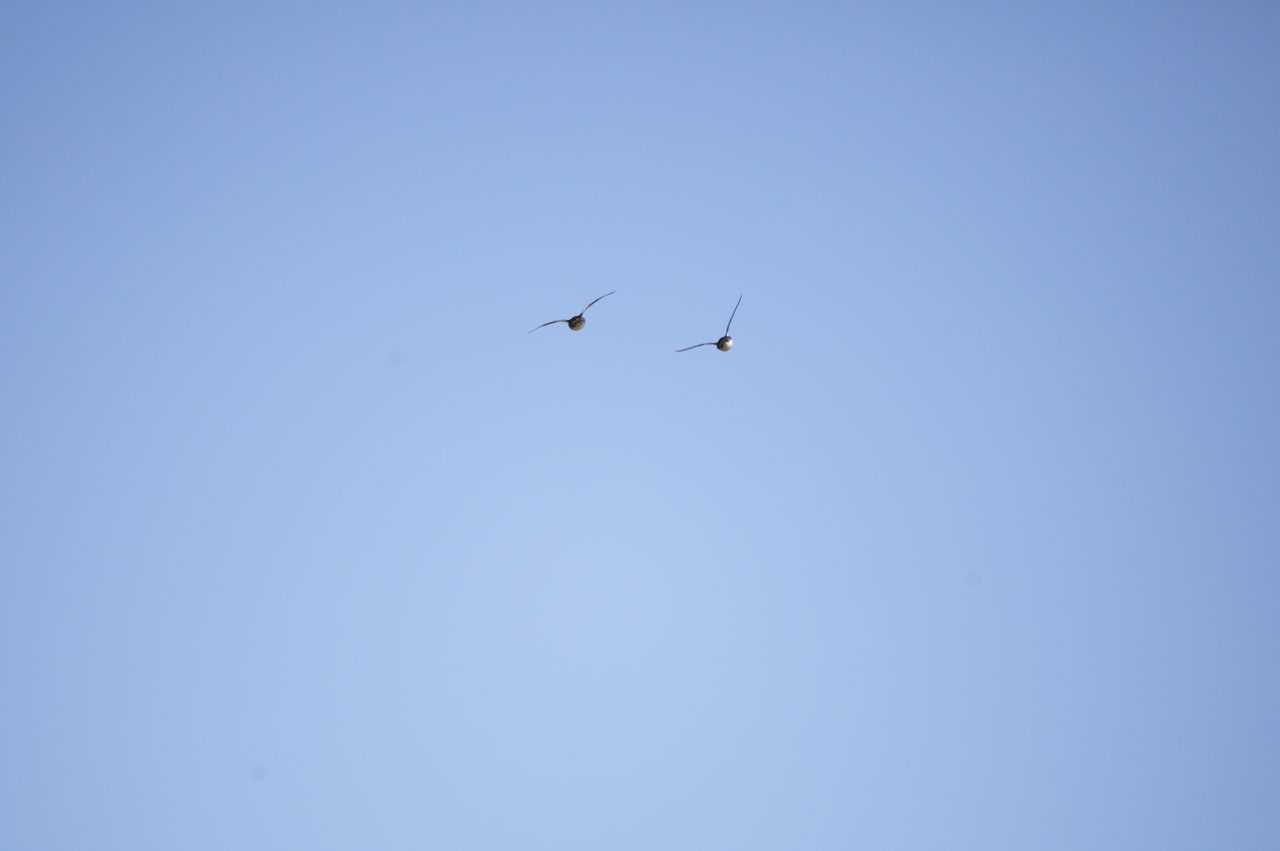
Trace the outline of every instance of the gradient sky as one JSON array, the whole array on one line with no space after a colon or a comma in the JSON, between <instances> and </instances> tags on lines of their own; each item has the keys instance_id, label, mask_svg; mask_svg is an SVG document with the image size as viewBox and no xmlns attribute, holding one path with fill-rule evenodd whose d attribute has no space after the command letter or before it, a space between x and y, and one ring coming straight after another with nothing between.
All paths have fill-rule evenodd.
<instances>
[{"instance_id":1,"label":"gradient sky","mask_svg":"<svg viewBox=\"0 0 1280 851\"><path fill-rule=\"evenodd\" d=\"M1274 849L1280 785L1280 8L1272 3L360 3L15 3L0 12L0 849ZM534 327L610 291L580 332ZM733 352L673 349L718 338L740 293Z\"/></svg>"}]
</instances>

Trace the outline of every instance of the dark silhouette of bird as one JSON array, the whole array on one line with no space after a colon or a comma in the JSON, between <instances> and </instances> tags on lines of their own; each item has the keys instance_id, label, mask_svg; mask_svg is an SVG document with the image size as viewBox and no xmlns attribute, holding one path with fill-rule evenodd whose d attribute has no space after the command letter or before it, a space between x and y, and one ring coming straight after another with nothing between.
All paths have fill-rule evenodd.
<instances>
[{"instance_id":1,"label":"dark silhouette of bird","mask_svg":"<svg viewBox=\"0 0 1280 851\"><path fill-rule=\"evenodd\" d=\"M552 320L536 327L527 333L530 333L548 325L562 322L567 324L570 329L576 331L581 329L585 324L584 313L597 302L607 296L614 294L615 290L610 292L595 299L591 302L578 314L568 319Z\"/></svg>"},{"instance_id":2,"label":"dark silhouette of bird","mask_svg":"<svg viewBox=\"0 0 1280 851\"><path fill-rule=\"evenodd\" d=\"M682 352L707 345L714 345L721 351L728 352L732 347L733 341L728 332L739 305L742 299L741 295L734 309L726 326L725 334L717 341L698 344L680 349L675 352Z\"/></svg>"}]
</instances>

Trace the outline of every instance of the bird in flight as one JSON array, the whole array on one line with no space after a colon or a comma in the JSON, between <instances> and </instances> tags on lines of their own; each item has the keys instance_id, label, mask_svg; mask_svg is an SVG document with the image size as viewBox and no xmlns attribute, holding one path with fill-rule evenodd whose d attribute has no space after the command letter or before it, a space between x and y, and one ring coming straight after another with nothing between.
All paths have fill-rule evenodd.
<instances>
[{"instance_id":1,"label":"bird in flight","mask_svg":"<svg viewBox=\"0 0 1280 851\"><path fill-rule=\"evenodd\" d=\"M550 321L531 329L530 333L548 325L562 322L567 324L570 329L576 331L581 329L585 324L584 313L597 302L607 296L614 294L615 290L610 292L595 299L591 302L578 314L568 319L560 319Z\"/></svg>"},{"instance_id":2,"label":"bird in flight","mask_svg":"<svg viewBox=\"0 0 1280 851\"><path fill-rule=\"evenodd\" d=\"M728 332L737 309L742 299L742 294L740 297L726 326L725 334L717 341L698 344L680 349L675 352L682 352L707 345L714 345L721 351L727 352L732 348L733 341Z\"/></svg>"}]
</instances>

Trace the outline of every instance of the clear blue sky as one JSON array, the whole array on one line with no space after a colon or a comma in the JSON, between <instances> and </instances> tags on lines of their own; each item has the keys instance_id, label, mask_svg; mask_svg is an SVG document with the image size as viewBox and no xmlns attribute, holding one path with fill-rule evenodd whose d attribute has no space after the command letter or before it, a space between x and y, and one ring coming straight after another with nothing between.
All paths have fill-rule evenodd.
<instances>
[{"instance_id":1,"label":"clear blue sky","mask_svg":"<svg viewBox=\"0 0 1280 851\"><path fill-rule=\"evenodd\" d=\"M1280 8L1271 3L660 3L626 4L6 4L0 28L0 849L1262 849L1280 836L1280 384ZM672 350L718 337L740 293L733 352ZM525 333L611 290L576 334L560 325Z\"/></svg>"}]
</instances>

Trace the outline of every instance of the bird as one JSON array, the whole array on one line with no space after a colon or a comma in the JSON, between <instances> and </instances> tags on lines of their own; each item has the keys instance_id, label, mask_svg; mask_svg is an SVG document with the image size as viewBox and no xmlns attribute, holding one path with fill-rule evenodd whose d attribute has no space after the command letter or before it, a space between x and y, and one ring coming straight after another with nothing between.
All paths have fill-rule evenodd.
<instances>
[{"instance_id":1,"label":"bird","mask_svg":"<svg viewBox=\"0 0 1280 851\"><path fill-rule=\"evenodd\" d=\"M576 331L581 329L585 324L584 313L592 306L606 296L614 294L614 290L593 300L578 314L568 319L561 319L549 321L530 330L528 334L548 325L562 322L566 323L571 330Z\"/></svg>"},{"instance_id":2,"label":"bird","mask_svg":"<svg viewBox=\"0 0 1280 851\"><path fill-rule=\"evenodd\" d=\"M732 348L733 341L728 332L737 309L740 304L742 299L741 293L726 327L725 334L717 341L698 344L680 349L675 352L683 352L706 345L715 345L720 351L727 352Z\"/></svg>"}]
</instances>

